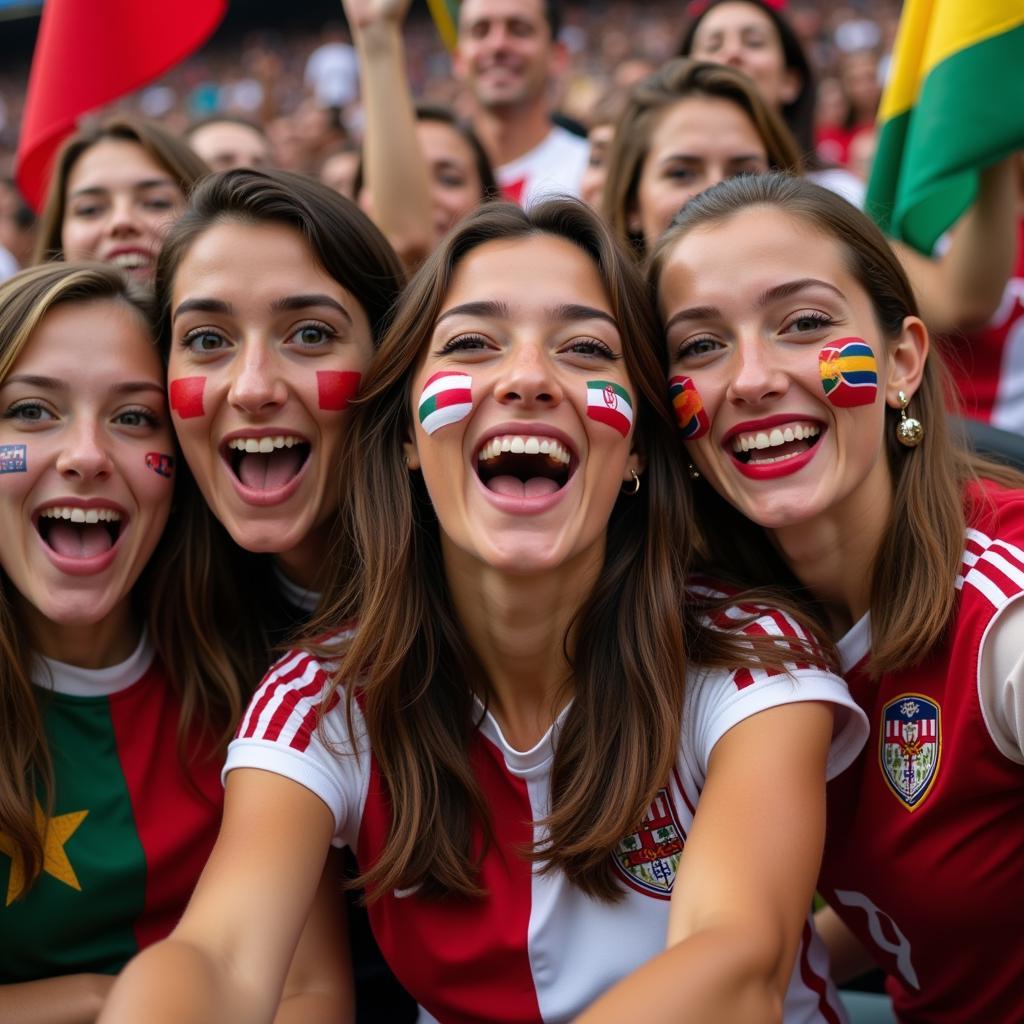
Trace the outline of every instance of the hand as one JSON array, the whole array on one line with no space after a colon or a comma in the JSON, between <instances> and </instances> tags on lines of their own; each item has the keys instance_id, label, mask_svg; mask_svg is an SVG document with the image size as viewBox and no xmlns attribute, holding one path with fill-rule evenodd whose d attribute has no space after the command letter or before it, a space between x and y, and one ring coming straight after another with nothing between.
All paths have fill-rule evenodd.
<instances>
[{"instance_id":1,"label":"hand","mask_svg":"<svg viewBox=\"0 0 1024 1024\"><path fill-rule=\"evenodd\" d=\"M342 0L342 5L349 24L354 32L382 23L402 24L410 6L410 0Z\"/></svg>"}]
</instances>

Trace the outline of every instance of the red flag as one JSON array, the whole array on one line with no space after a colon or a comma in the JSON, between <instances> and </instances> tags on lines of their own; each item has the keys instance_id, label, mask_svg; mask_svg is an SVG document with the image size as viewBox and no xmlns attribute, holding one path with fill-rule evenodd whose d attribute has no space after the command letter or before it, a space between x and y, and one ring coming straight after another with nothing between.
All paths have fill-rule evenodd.
<instances>
[{"instance_id":1,"label":"red flag","mask_svg":"<svg viewBox=\"0 0 1024 1024\"><path fill-rule=\"evenodd\" d=\"M30 76L17 157L17 180L22 193L37 211L41 208L54 155L62 140L73 131L79 116L104 105L160 76L207 40L226 12L225 0L45 0Z\"/></svg>"}]
</instances>

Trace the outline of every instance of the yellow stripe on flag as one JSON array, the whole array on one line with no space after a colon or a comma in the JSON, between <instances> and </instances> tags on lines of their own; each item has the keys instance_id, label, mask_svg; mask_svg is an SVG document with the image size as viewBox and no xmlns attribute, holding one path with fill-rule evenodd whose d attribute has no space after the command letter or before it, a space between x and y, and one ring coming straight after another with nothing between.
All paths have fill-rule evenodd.
<instances>
[{"instance_id":1,"label":"yellow stripe on flag","mask_svg":"<svg viewBox=\"0 0 1024 1024\"><path fill-rule=\"evenodd\" d=\"M830 364L822 364L825 365L834 365L844 373L852 373L864 371L876 372L877 368L877 362L873 356L842 356Z\"/></svg>"},{"instance_id":2,"label":"yellow stripe on flag","mask_svg":"<svg viewBox=\"0 0 1024 1024\"><path fill-rule=\"evenodd\" d=\"M448 0L427 0L429 9L443 43L449 52L454 51L457 41L457 27Z\"/></svg>"},{"instance_id":3,"label":"yellow stripe on flag","mask_svg":"<svg viewBox=\"0 0 1024 1024\"><path fill-rule=\"evenodd\" d=\"M1024 0L907 0L902 13L894 48L891 75L879 108L878 121L883 123L911 108L917 100L923 81L934 68L955 53L1024 24Z\"/></svg>"}]
</instances>

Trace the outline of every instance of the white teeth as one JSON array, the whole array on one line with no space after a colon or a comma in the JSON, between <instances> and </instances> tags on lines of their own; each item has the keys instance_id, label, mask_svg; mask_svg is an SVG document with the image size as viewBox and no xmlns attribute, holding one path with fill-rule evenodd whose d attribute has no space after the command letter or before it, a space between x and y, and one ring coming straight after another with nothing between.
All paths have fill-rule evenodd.
<instances>
[{"instance_id":1,"label":"white teeth","mask_svg":"<svg viewBox=\"0 0 1024 1024\"><path fill-rule=\"evenodd\" d=\"M242 438L233 438L228 443L228 448L249 453L261 453L266 454L285 447L290 448L297 444L305 443L302 438L294 435L277 435L277 436L257 438L250 437Z\"/></svg>"},{"instance_id":2,"label":"white teeth","mask_svg":"<svg viewBox=\"0 0 1024 1024\"><path fill-rule=\"evenodd\" d=\"M778 446L784 443L784 437L783 432L777 429L773 429L770 433L769 438L769 446Z\"/></svg>"},{"instance_id":3,"label":"white teeth","mask_svg":"<svg viewBox=\"0 0 1024 1024\"><path fill-rule=\"evenodd\" d=\"M113 257L110 262L119 267L125 269L135 269L149 263L148 258L140 253L123 253Z\"/></svg>"},{"instance_id":4,"label":"white teeth","mask_svg":"<svg viewBox=\"0 0 1024 1024\"><path fill-rule=\"evenodd\" d=\"M754 443L755 447L760 450L770 447L770 443L768 435L762 432L757 434Z\"/></svg>"},{"instance_id":5,"label":"white teeth","mask_svg":"<svg viewBox=\"0 0 1024 1024\"><path fill-rule=\"evenodd\" d=\"M486 461L506 452L516 454L545 455L556 461L567 464L571 461L571 454L560 442L552 438L541 438L536 436L504 435L490 440L481 447L478 457L479 461Z\"/></svg>"},{"instance_id":6,"label":"white teeth","mask_svg":"<svg viewBox=\"0 0 1024 1024\"><path fill-rule=\"evenodd\" d=\"M747 452L755 449L760 450L779 446L785 443L817 436L820 432L820 426L811 424L795 424L782 428L774 428L768 432L759 432L734 436L732 440L732 450L737 453Z\"/></svg>"},{"instance_id":7,"label":"white teeth","mask_svg":"<svg viewBox=\"0 0 1024 1024\"><path fill-rule=\"evenodd\" d=\"M787 427L783 433L783 437L785 442L791 442L796 439L796 437L793 429Z\"/></svg>"},{"instance_id":8,"label":"white teeth","mask_svg":"<svg viewBox=\"0 0 1024 1024\"><path fill-rule=\"evenodd\" d=\"M94 524L100 522L112 522L121 520L121 514L116 510L108 508L83 509L79 507L63 506L52 506L40 511L40 518L61 519L77 523Z\"/></svg>"}]
</instances>

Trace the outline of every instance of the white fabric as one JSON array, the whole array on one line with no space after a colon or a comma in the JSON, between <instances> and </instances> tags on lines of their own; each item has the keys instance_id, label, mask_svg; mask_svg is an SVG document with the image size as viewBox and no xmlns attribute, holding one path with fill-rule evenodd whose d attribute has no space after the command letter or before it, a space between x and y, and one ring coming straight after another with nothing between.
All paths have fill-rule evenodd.
<instances>
[{"instance_id":1,"label":"white fabric","mask_svg":"<svg viewBox=\"0 0 1024 1024\"><path fill-rule=\"evenodd\" d=\"M978 678L978 693L983 719L995 745L1009 760L1024 765L1024 600L1018 598L1001 611L992 622L983 641Z\"/></svg>"},{"instance_id":2,"label":"white fabric","mask_svg":"<svg viewBox=\"0 0 1024 1024\"><path fill-rule=\"evenodd\" d=\"M578 197L582 177L588 161L589 148L586 140L556 125L539 145L522 156L495 169L495 174L500 186L506 188L526 179L519 197L520 205L527 209L541 199L561 195Z\"/></svg>"},{"instance_id":3,"label":"white fabric","mask_svg":"<svg viewBox=\"0 0 1024 1024\"><path fill-rule=\"evenodd\" d=\"M804 175L807 179L839 195L859 209L863 209L866 196L866 188L863 182L852 173L842 168L837 167L810 171Z\"/></svg>"},{"instance_id":4,"label":"white fabric","mask_svg":"<svg viewBox=\"0 0 1024 1024\"><path fill-rule=\"evenodd\" d=\"M80 697L92 697L107 696L128 688L142 677L151 665L155 653L145 628L136 647L128 658L115 665L98 669L83 668L39 655L33 657L32 670L32 680L35 685L60 693Z\"/></svg>"},{"instance_id":5,"label":"white fabric","mask_svg":"<svg viewBox=\"0 0 1024 1024\"><path fill-rule=\"evenodd\" d=\"M319 105L325 107L344 107L356 99L359 93L359 77L358 60L355 49L346 42L324 43L312 52L306 63L304 75L305 82L312 90Z\"/></svg>"}]
</instances>

